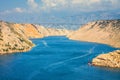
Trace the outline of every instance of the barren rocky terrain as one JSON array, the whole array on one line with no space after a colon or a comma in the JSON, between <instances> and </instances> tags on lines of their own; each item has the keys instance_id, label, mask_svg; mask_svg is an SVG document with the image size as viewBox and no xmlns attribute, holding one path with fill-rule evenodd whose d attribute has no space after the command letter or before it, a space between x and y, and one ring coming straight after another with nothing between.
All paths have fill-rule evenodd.
<instances>
[{"instance_id":1,"label":"barren rocky terrain","mask_svg":"<svg viewBox=\"0 0 120 80\"><path fill-rule=\"evenodd\" d=\"M70 31L65 29L58 29L50 28L46 28L40 25L28 24L23 24L13 23L3 22L5 21L0 21L0 54L3 54L17 52L24 52L29 50L35 45L28 39L33 38L42 38L48 36L63 36L68 35Z\"/></svg>"},{"instance_id":2,"label":"barren rocky terrain","mask_svg":"<svg viewBox=\"0 0 120 80\"><path fill-rule=\"evenodd\" d=\"M88 24L84 25L78 30L68 35L69 39L83 41L94 42L106 44L117 48L120 48L120 20L100 20L102 21L89 22ZM118 54L119 50L117 51L111 52L107 54L106 52L106 54L102 54L94 59L93 58L92 64L93 62L93 65L101 66L114 67L119 67L120 69L120 54Z\"/></svg>"}]
</instances>

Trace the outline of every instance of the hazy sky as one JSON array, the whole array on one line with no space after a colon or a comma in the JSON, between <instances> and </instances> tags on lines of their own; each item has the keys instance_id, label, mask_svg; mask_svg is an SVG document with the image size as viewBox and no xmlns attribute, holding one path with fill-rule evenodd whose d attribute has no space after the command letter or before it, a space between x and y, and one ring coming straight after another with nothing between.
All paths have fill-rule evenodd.
<instances>
[{"instance_id":1,"label":"hazy sky","mask_svg":"<svg viewBox=\"0 0 120 80\"><path fill-rule=\"evenodd\" d=\"M106 11L118 11L116 12L120 14L120 0L0 0L0 19L7 20L7 19L12 21L13 19L13 21L17 20L18 21L24 19L22 20L28 19L39 20L40 17L41 19L45 17L56 18L58 18L62 16L69 16L87 13L93 12Z\"/></svg>"}]
</instances>

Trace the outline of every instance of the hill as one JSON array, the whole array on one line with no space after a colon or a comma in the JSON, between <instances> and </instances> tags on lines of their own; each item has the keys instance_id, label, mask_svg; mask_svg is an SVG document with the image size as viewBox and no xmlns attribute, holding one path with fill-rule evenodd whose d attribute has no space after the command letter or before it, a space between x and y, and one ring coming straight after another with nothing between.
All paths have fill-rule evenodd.
<instances>
[{"instance_id":1,"label":"hill","mask_svg":"<svg viewBox=\"0 0 120 80\"><path fill-rule=\"evenodd\" d=\"M120 20L103 20L99 21L91 22L83 26L78 30L68 35L69 39L76 40L84 41L93 42L101 43L105 44L118 48L120 48ZM115 67L120 68L120 50L116 50L118 51L114 51L109 53L99 55L95 58L92 60L92 64L98 66L113 67Z\"/></svg>"},{"instance_id":2,"label":"hill","mask_svg":"<svg viewBox=\"0 0 120 80\"><path fill-rule=\"evenodd\" d=\"M48 36L65 36L69 34L70 30L62 29L46 28L40 25L30 24L26 24L28 23L24 24L12 23L1 21L0 22L0 54L12 53L17 52L24 52L29 50L35 45L28 39L33 38L42 38Z\"/></svg>"},{"instance_id":3,"label":"hill","mask_svg":"<svg viewBox=\"0 0 120 80\"><path fill-rule=\"evenodd\" d=\"M33 43L22 34L16 31L13 27L13 23L8 23L1 21L0 24L0 54L12 53L17 52L24 52L29 50L35 45Z\"/></svg>"},{"instance_id":4,"label":"hill","mask_svg":"<svg viewBox=\"0 0 120 80\"><path fill-rule=\"evenodd\" d=\"M89 22L88 24L84 25L78 30L68 35L69 39L76 40L86 41L90 42L94 42L106 44L116 47L120 47L120 20L100 20L102 21Z\"/></svg>"}]
</instances>

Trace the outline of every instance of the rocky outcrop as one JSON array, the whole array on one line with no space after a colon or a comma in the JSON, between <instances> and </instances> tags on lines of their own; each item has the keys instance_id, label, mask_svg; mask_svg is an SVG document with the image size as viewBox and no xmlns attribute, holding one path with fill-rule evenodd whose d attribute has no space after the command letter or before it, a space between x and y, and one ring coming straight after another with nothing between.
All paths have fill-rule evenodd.
<instances>
[{"instance_id":1,"label":"rocky outcrop","mask_svg":"<svg viewBox=\"0 0 120 80\"><path fill-rule=\"evenodd\" d=\"M68 34L69 39L76 40L86 41L90 42L94 42L106 44L116 47L120 47L120 20L102 20L104 21L99 21L91 22L83 26L78 30L74 32L69 35Z\"/></svg>"},{"instance_id":2,"label":"rocky outcrop","mask_svg":"<svg viewBox=\"0 0 120 80\"><path fill-rule=\"evenodd\" d=\"M102 54L93 59L92 64L92 65L101 66L109 67L120 68L120 50L116 50L118 51L111 52L106 54Z\"/></svg>"},{"instance_id":3,"label":"rocky outcrop","mask_svg":"<svg viewBox=\"0 0 120 80\"><path fill-rule=\"evenodd\" d=\"M31 41L27 39L24 35L18 32L13 28L14 26L13 25L15 24L11 23L7 23L2 21L0 23L0 54L12 53L17 52L24 52L30 50L34 45Z\"/></svg>"}]
</instances>

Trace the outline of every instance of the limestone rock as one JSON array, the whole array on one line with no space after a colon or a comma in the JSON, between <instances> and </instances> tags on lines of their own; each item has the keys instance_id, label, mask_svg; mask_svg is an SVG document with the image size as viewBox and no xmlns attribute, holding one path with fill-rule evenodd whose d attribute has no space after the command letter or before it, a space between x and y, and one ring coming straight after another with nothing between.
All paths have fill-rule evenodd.
<instances>
[{"instance_id":1,"label":"limestone rock","mask_svg":"<svg viewBox=\"0 0 120 80\"><path fill-rule=\"evenodd\" d=\"M78 30L68 35L69 39L76 40L84 41L93 42L101 43L110 45L116 47L120 47L120 20L100 20L102 21L89 22L88 24L84 25Z\"/></svg>"},{"instance_id":2,"label":"limestone rock","mask_svg":"<svg viewBox=\"0 0 120 80\"><path fill-rule=\"evenodd\" d=\"M65 36L69 34L71 31L72 33L72 30L62 29L48 28L45 27L40 25L32 24L17 24L17 23L13 25L14 27L13 28L18 32L29 38L41 38L49 36Z\"/></svg>"},{"instance_id":3,"label":"limestone rock","mask_svg":"<svg viewBox=\"0 0 120 80\"><path fill-rule=\"evenodd\" d=\"M0 24L0 54L4 54L18 52L24 52L30 50L34 45L31 41L22 34L16 31L13 27L14 27L13 24L14 23L8 23L1 21Z\"/></svg>"},{"instance_id":4,"label":"limestone rock","mask_svg":"<svg viewBox=\"0 0 120 80\"><path fill-rule=\"evenodd\" d=\"M95 58L93 59L92 64L92 65L99 66L112 67L116 68L120 68L120 50L116 50L116 51L105 54L101 54Z\"/></svg>"},{"instance_id":5,"label":"limestone rock","mask_svg":"<svg viewBox=\"0 0 120 80\"><path fill-rule=\"evenodd\" d=\"M70 30L62 29L46 28L40 25L30 24L26 24L10 23L2 21L0 21L0 54L3 54L17 52L22 52L30 50L34 45L29 39L30 38L42 38L48 36L64 36L68 35L71 31Z\"/></svg>"}]
</instances>

